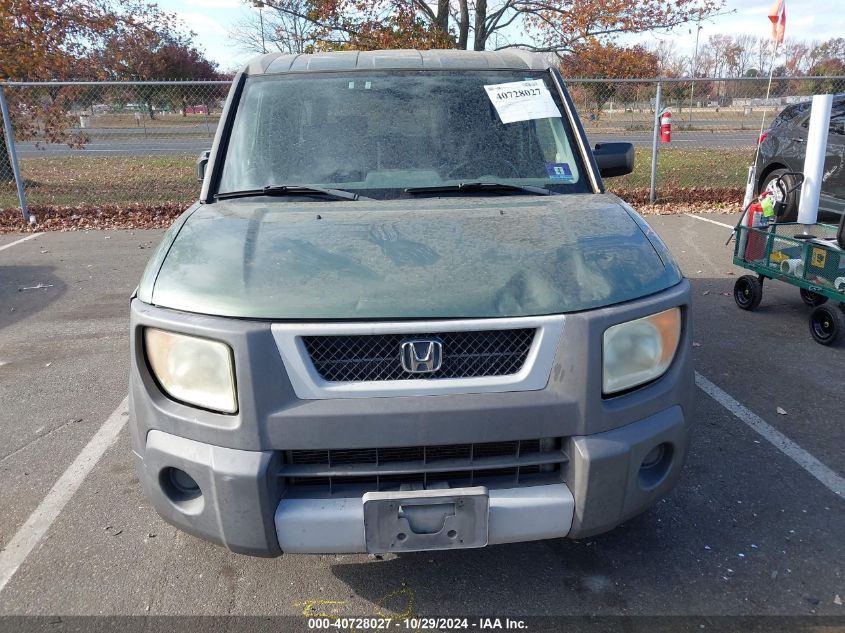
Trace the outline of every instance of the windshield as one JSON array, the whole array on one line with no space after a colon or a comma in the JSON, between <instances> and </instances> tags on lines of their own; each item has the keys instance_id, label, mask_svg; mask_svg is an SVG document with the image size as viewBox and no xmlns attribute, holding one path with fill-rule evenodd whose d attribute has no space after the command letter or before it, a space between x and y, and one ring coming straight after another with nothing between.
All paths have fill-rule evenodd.
<instances>
[{"instance_id":1,"label":"windshield","mask_svg":"<svg viewBox=\"0 0 845 633\"><path fill-rule=\"evenodd\" d=\"M316 186L356 192L381 199L409 195L406 189L456 185L469 182L491 182L545 187L556 193L590 192L561 102L547 72L513 71L454 71L358 72L273 75L249 78L243 90L227 151L218 193L253 190L282 185ZM466 194L475 190L463 188L455 193Z\"/></svg>"}]
</instances>

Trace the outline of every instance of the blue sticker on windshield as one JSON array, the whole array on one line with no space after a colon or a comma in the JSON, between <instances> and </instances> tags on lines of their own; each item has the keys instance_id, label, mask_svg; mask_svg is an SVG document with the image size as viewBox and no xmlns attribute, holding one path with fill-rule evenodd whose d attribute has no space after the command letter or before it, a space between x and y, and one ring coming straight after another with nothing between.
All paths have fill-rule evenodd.
<instances>
[{"instance_id":1,"label":"blue sticker on windshield","mask_svg":"<svg viewBox=\"0 0 845 633\"><path fill-rule=\"evenodd\" d=\"M575 181L572 172L568 163L546 163L545 165L547 173L550 179L554 180L571 181Z\"/></svg>"}]
</instances>

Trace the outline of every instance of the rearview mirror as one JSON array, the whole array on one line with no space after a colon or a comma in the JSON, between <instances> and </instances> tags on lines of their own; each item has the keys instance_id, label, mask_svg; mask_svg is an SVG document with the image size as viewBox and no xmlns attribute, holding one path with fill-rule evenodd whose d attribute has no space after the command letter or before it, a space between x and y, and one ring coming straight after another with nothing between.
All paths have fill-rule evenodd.
<instances>
[{"instance_id":1,"label":"rearview mirror","mask_svg":"<svg viewBox=\"0 0 845 633\"><path fill-rule=\"evenodd\" d=\"M604 178L620 176L633 172L635 153L634 147L631 143L617 142L612 143L602 143L596 144L593 153L601 175Z\"/></svg>"},{"instance_id":2,"label":"rearview mirror","mask_svg":"<svg viewBox=\"0 0 845 633\"><path fill-rule=\"evenodd\" d=\"M200 155L196 162L196 170L197 180L201 183L204 179L207 166L210 156L210 150L204 150Z\"/></svg>"}]
</instances>

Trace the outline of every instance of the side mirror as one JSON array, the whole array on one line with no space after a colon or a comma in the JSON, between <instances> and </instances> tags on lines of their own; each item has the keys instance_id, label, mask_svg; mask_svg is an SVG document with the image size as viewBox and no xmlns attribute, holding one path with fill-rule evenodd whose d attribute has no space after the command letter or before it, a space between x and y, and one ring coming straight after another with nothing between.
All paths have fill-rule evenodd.
<instances>
[{"instance_id":1,"label":"side mirror","mask_svg":"<svg viewBox=\"0 0 845 633\"><path fill-rule=\"evenodd\" d=\"M614 142L612 143L602 143L596 144L593 153L601 175L604 178L620 176L632 173L634 166L635 151L632 143Z\"/></svg>"},{"instance_id":2,"label":"side mirror","mask_svg":"<svg viewBox=\"0 0 845 633\"><path fill-rule=\"evenodd\" d=\"M210 155L210 150L204 150L200 155L196 162L196 171L197 179L200 183L204 180L206 169L209 161Z\"/></svg>"}]
</instances>

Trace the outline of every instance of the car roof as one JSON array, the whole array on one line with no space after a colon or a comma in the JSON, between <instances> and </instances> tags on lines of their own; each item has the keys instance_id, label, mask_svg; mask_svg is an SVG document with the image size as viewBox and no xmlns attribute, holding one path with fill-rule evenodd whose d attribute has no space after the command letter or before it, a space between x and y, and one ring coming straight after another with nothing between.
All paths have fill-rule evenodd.
<instances>
[{"instance_id":1,"label":"car roof","mask_svg":"<svg viewBox=\"0 0 845 633\"><path fill-rule=\"evenodd\" d=\"M786 106L778 113L772 123L772 127L778 127L785 124L790 125L799 124L798 117L803 114L809 115L812 102L812 96L807 96L797 103L793 103ZM845 93L833 95L833 107L837 108L845 104ZM802 116L801 121L804 120Z\"/></svg>"},{"instance_id":2,"label":"car roof","mask_svg":"<svg viewBox=\"0 0 845 633\"><path fill-rule=\"evenodd\" d=\"M398 49L378 51L345 51L308 54L290 54L274 53L260 56L251 60L243 69L248 75L256 75L276 73L359 70L412 69L461 69L484 70L489 69L544 70L552 66L544 55L517 49L498 51L434 50Z\"/></svg>"},{"instance_id":3,"label":"car roof","mask_svg":"<svg viewBox=\"0 0 845 633\"><path fill-rule=\"evenodd\" d=\"M800 100L794 103L790 104L783 108L781 112L785 112L788 110L792 110L810 105L812 103L813 95L801 96ZM832 95L834 103L838 103L841 101L845 101L845 93L840 94L836 94Z\"/></svg>"}]
</instances>

